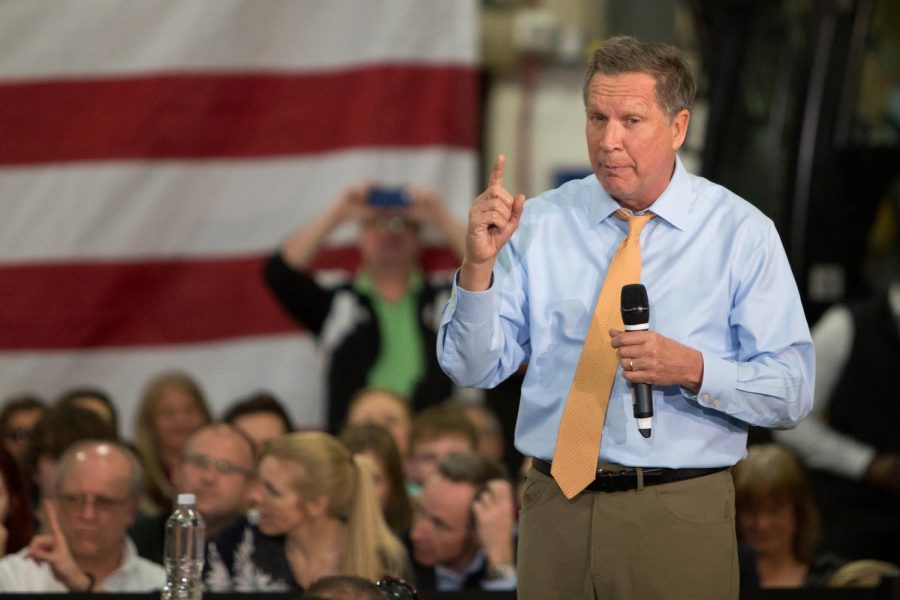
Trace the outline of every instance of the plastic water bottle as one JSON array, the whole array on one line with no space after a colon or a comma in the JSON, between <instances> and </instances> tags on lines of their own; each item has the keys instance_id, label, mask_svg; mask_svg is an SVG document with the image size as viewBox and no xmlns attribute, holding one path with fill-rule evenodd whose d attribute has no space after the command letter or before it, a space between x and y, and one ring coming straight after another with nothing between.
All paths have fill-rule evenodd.
<instances>
[{"instance_id":1,"label":"plastic water bottle","mask_svg":"<svg viewBox=\"0 0 900 600\"><path fill-rule=\"evenodd\" d=\"M166 582L162 594L162 600L200 600L202 596L202 577L205 543L205 522L196 508L196 500L194 494L179 494L177 498L177 506L166 522L165 537L164 565L166 573Z\"/></svg>"}]
</instances>

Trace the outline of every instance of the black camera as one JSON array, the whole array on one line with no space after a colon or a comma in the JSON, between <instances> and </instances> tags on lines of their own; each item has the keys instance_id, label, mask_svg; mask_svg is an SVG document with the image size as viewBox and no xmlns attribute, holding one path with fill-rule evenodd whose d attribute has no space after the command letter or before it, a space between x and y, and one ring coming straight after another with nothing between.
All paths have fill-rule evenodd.
<instances>
[{"instance_id":1,"label":"black camera","mask_svg":"<svg viewBox=\"0 0 900 600\"><path fill-rule=\"evenodd\" d=\"M391 600L419 600L419 596L414 586L408 582L404 580L391 577L384 577L378 581L376 585L380 588L383 593Z\"/></svg>"}]
</instances>

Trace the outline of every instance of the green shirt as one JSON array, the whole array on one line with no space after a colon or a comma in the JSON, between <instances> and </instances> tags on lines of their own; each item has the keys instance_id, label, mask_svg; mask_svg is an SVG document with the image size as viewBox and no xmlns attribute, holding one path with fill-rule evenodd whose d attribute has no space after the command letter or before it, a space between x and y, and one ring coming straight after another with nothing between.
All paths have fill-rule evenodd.
<instances>
[{"instance_id":1,"label":"green shirt","mask_svg":"<svg viewBox=\"0 0 900 600\"><path fill-rule=\"evenodd\" d=\"M407 398L411 396L412 392L424 374L424 363L423 356L424 346L417 311L417 297L423 286L423 277L418 271L411 275L406 294L396 302L389 302L376 294L373 281L367 273L360 272L355 279L353 288L370 299L379 328L380 342L380 352L368 376L367 386L388 390Z\"/></svg>"}]
</instances>

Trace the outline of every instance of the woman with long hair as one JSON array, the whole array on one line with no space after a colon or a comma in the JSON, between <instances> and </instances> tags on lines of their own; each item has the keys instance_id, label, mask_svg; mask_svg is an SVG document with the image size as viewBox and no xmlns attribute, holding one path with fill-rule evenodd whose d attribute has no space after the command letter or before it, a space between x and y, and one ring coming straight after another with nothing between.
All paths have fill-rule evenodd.
<instances>
[{"instance_id":1,"label":"woman with long hair","mask_svg":"<svg viewBox=\"0 0 900 600\"><path fill-rule=\"evenodd\" d=\"M16 459L4 446L0 445L0 557L16 552L29 544L34 533L34 527L28 494L28 487Z\"/></svg>"},{"instance_id":2,"label":"woman with long hair","mask_svg":"<svg viewBox=\"0 0 900 600\"><path fill-rule=\"evenodd\" d=\"M406 491L402 460L393 438L387 430L380 426L372 424L346 426L340 433L340 440L355 454L361 454L368 457L375 465L375 489L387 523L398 535L406 532L410 528L412 517L412 505Z\"/></svg>"},{"instance_id":3,"label":"woman with long hair","mask_svg":"<svg viewBox=\"0 0 900 600\"><path fill-rule=\"evenodd\" d=\"M141 504L142 512L151 516L170 510L175 491L170 478L180 464L185 443L193 433L211 421L211 414L199 384L186 373L174 371L159 374L148 383L142 396L135 423L135 445L141 457L144 476L144 497Z\"/></svg>"},{"instance_id":4,"label":"woman with long hair","mask_svg":"<svg viewBox=\"0 0 900 600\"><path fill-rule=\"evenodd\" d=\"M333 436L319 432L299 432L271 440L263 450L257 470L257 479L251 496L258 513L258 526L242 523L224 532L209 544L205 588L211 591L239 591L244 592L302 590L321 577L331 575L354 575L373 580L386 576L398 577L408 573L409 562L405 548L386 525L373 488L371 463L367 458L353 454Z\"/></svg>"}]
</instances>

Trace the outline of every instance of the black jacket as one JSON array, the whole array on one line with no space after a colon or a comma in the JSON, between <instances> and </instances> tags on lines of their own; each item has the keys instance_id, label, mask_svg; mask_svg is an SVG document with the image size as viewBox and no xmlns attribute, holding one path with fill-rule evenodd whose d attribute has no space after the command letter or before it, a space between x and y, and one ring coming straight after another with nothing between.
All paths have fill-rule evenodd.
<instances>
[{"instance_id":1,"label":"black jacket","mask_svg":"<svg viewBox=\"0 0 900 600\"><path fill-rule=\"evenodd\" d=\"M293 270L277 252L266 263L264 269L265 281L284 309L297 321L316 336L317 340L330 352L327 381L328 411L328 430L335 434L343 426L350 400L355 393L365 387L369 373L377 358L380 347L379 328L370 298L356 290L349 282L331 287L323 286L307 273ZM436 345L439 316L449 294L449 285L436 285L426 279L417 299L417 311L423 344L425 370L410 399L412 411L416 411L447 399L453 393L453 384L440 368L436 356Z\"/></svg>"}]
</instances>

